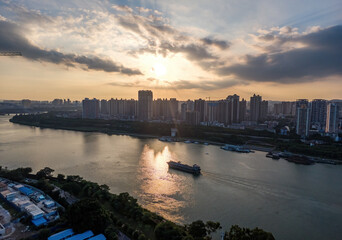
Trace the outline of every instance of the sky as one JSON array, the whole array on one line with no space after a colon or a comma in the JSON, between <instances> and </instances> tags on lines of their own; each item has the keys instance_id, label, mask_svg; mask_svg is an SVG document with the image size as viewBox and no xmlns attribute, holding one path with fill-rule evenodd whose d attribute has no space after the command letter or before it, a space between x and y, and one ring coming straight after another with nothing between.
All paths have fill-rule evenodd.
<instances>
[{"instance_id":1,"label":"sky","mask_svg":"<svg viewBox=\"0 0 342 240\"><path fill-rule=\"evenodd\" d=\"M166 1L146 0L121 0L117 1L83 0L0 0L0 51L21 51L23 56L6 57L0 55L0 99L13 99L52 100L56 98L69 98L73 100L80 100L86 97L102 99L119 98L137 98L138 90L145 89L153 90L154 98L168 98L175 97L180 100L195 99L222 99L235 93L247 99L255 93L268 100L294 100L300 98L342 99L342 0L336 0L260 0L256 1L248 0L170 0Z\"/></svg>"}]
</instances>

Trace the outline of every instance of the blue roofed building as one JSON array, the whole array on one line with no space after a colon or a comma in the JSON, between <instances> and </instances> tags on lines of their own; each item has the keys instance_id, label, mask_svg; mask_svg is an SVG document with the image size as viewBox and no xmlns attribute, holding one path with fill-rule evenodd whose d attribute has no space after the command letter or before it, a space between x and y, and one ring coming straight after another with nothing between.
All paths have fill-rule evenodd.
<instances>
[{"instance_id":1,"label":"blue roofed building","mask_svg":"<svg viewBox=\"0 0 342 240\"><path fill-rule=\"evenodd\" d=\"M31 196L29 195L33 194L33 192L30 188L26 187L22 187L18 189L21 193L27 196Z\"/></svg>"},{"instance_id":2,"label":"blue roofed building","mask_svg":"<svg viewBox=\"0 0 342 240\"><path fill-rule=\"evenodd\" d=\"M67 229L63 231L50 236L48 239L49 240L63 240L74 235L74 233L72 229Z\"/></svg>"},{"instance_id":3,"label":"blue roofed building","mask_svg":"<svg viewBox=\"0 0 342 240\"><path fill-rule=\"evenodd\" d=\"M106 240L106 237L102 234L98 234L100 235L97 235L88 239L89 240Z\"/></svg>"},{"instance_id":4,"label":"blue roofed building","mask_svg":"<svg viewBox=\"0 0 342 240\"><path fill-rule=\"evenodd\" d=\"M31 221L34 225L38 227L39 226L43 225L43 224L47 223L47 220L43 217L39 217L41 218L34 219Z\"/></svg>"},{"instance_id":5,"label":"blue roofed building","mask_svg":"<svg viewBox=\"0 0 342 240\"><path fill-rule=\"evenodd\" d=\"M93 233L90 229L89 231L87 231L83 233L75 235L66 239L67 240L84 240L89 238L95 235Z\"/></svg>"}]
</instances>

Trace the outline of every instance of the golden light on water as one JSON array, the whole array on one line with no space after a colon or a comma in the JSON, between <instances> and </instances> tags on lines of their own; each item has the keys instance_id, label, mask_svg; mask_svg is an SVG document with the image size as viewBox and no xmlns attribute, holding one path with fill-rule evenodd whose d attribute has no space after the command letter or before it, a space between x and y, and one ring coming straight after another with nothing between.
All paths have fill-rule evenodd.
<instances>
[{"instance_id":1,"label":"golden light on water","mask_svg":"<svg viewBox=\"0 0 342 240\"><path fill-rule=\"evenodd\" d=\"M140 170L138 178L141 182L140 187L141 187L140 196L146 207L150 210L157 213L170 220L182 223L183 217L175 214L180 208L184 208L189 202L191 193L190 184L181 184L188 179L189 175L179 172L170 172L168 167L167 162L171 160L177 160L177 158L166 145L161 151L157 152L149 146L145 144L140 161Z\"/></svg>"}]
</instances>

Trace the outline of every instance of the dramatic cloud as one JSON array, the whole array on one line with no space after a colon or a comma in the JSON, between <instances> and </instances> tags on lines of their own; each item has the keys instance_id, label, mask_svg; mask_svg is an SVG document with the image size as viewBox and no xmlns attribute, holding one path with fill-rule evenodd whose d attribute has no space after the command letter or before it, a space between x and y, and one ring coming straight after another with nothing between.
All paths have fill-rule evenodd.
<instances>
[{"instance_id":1,"label":"dramatic cloud","mask_svg":"<svg viewBox=\"0 0 342 240\"><path fill-rule=\"evenodd\" d=\"M219 40L208 38L205 38L201 39L203 43L204 43L208 45L212 45L217 47L221 49L222 50L226 49L230 46L229 42L223 40Z\"/></svg>"},{"instance_id":2,"label":"dramatic cloud","mask_svg":"<svg viewBox=\"0 0 342 240\"><path fill-rule=\"evenodd\" d=\"M217 80L201 80L200 82L195 80L180 80L169 82L171 81L160 81L154 78L148 78L147 81L138 81L126 83L127 82L116 82L108 83L108 85L115 86L125 87L148 88L159 89L192 90L194 89L208 91L222 89L227 88L238 85L246 85L249 83L242 81L238 81L234 79ZM153 82L153 84L150 83Z\"/></svg>"},{"instance_id":3,"label":"dramatic cloud","mask_svg":"<svg viewBox=\"0 0 342 240\"><path fill-rule=\"evenodd\" d=\"M111 59L106 59L100 58L96 56L87 56L72 54L67 54L54 50L48 50L42 49L30 43L23 35L23 29L17 25L9 22L4 21L0 21L0 50L5 51L18 51L22 52L23 57L32 60L45 62L49 62L57 64L63 64L67 66L74 67L79 64L85 69L102 71L109 72L116 72L121 73L127 75L143 75L140 71L136 69L127 68L118 63L113 62Z\"/></svg>"},{"instance_id":4,"label":"dramatic cloud","mask_svg":"<svg viewBox=\"0 0 342 240\"><path fill-rule=\"evenodd\" d=\"M324 77L335 75L342 75L342 26L335 26L311 33L292 37L279 38L282 44L301 44L302 47L276 53L266 53L255 56L246 55L244 64L236 64L216 69L217 73L222 76L233 75L243 79L264 82L272 82L291 83L303 81L311 81L315 78ZM265 40L271 40L270 36Z\"/></svg>"},{"instance_id":5,"label":"dramatic cloud","mask_svg":"<svg viewBox=\"0 0 342 240\"><path fill-rule=\"evenodd\" d=\"M122 15L116 16L118 23L124 28L135 33L142 38L146 40L146 46L143 47L129 52L134 55L148 53L157 54L161 54L165 57L171 53L175 54L182 53L186 56L188 60L192 61L200 65L201 67L206 66L207 60L219 59L213 52L212 46L221 50L225 50L230 46L229 42L222 40L212 39L208 37L200 39L199 38L191 37L183 33L166 23L164 18L157 18L153 16L146 17L133 14L128 15Z\"/></svg>"}]
</instances>

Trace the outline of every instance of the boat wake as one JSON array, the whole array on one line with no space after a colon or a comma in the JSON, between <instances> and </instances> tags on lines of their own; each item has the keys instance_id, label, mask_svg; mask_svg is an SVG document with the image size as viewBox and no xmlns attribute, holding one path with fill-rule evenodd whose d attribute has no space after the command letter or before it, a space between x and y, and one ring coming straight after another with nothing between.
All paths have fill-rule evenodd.
<instances>
[{"instance_id":1,"label":"boat wake","mask_svg":"<svg viewBox=\"0 0 342 240\"><path fill-rule=\"evenodd\" d=\"M250 179L231 175L225 174L216 173L212 172L202 171L202 175L207 178L219 183L232 187L237 188L241 190L245 189L246 190L251 190L257 194L273 196L273 197L285 199L290 200L296 199L298 196L296 196L286 191L279 190L279 186L272 185L266 182L257 180L255 179Z\"/></svg>"}]
</instances>

